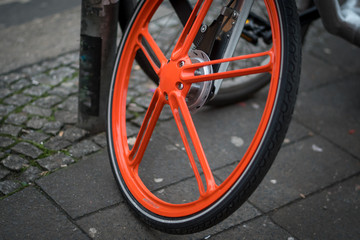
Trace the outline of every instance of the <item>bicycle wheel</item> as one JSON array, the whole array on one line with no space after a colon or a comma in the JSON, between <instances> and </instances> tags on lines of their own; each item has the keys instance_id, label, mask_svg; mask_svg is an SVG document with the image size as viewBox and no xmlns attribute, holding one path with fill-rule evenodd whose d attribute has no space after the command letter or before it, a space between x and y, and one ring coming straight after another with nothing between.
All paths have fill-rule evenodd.
<instances>
[{"instance_id":1,"label":"bicycle wheel","mask_svg":"<svg viewBox=\"0 0 360 240\"><path fill-rule=\"evenodd\" d=\"M181 234L199 231L218 223L237 209L252 193L265 175L276 155L284 138L294 107L300 71L300 50L299 25L294 1L285 0L266 0L262 2L266 10L272 33L272 43L267 50L232 57L224 59L212 60L201 50L193 49L193 42L202 25L213 12L223 12L222 1L205 1L197 1L187 24L183 27L177 18L175 12L166 1L140 1L120 44L109 95L108 118L108 128L107 133L110 159L114 174L124 198L141 219L156 229L170 233ZM211 92L212 81L216 80L265 73L272 75L268 90L262 92L259 102L251 104L252 108L240 107L229 109L216 110L202 106ZM135 61L135 57L141 49L159 80L157 86L151 81ZM224 62L230 62L230 70L223 72L214 72L213 67ZM247 67L239 68L239 62L251 62ZM254 65L252 59L260 59L259 64ZM172 44L166 44L170 39L176 39ZM209 129L211 134L218 137L209 138ZM229 124L235 128L223 128Z\"/></svg>"}]
</instances>

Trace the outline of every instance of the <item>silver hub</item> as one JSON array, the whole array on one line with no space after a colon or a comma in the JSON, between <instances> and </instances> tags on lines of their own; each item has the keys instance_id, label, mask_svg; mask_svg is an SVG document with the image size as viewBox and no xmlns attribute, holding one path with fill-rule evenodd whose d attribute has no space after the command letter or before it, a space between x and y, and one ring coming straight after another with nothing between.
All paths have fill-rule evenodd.
<instances>
[{"instance_id":1,"label":"silver hub","mask_svg":"<svg viewBox=\"0 0 360 240\"><path fill-rule=\"evenodd\" d=\"M193 83L186 98L186 100L187 104L190 111L190 112L194 113L200 109L205 103L211 91L212 83L212 81L203 81L205 82ZM189 54L190 59L192 63L199 63L203 62L210 61L209 57L203 51L199 50L192 50ZM201 75L205 75L213 73L213 69L211 65L207 66L205 66L196 70L195 72L195 76Z\"/></svg>"}]
</instances>

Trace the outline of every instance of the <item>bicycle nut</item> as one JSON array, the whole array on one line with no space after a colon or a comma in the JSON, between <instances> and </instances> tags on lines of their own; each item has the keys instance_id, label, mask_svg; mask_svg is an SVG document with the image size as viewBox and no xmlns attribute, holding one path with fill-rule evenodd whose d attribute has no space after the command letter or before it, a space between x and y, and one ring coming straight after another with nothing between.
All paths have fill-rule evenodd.
<instances>
[{"instance_id":1,"label":"bicycle nut","mask_svg":"<svg viewBox=\"0 0 360 240\"><path fill-rule=\"evenodd\" d=\"M237 19L238 15L239 14L235 11L233 11L232 17L233 19Z\"/></svg>"},{"instance_id":2,"label":"bicycle nut","mask_svg":"<svg viewBox=\"0 0 360 240\"><path fill-rule=\"evenodd\" d=\"M184 88L184 85L180 82L177 83L177 87L180 91L181 90Z\"/></svg>"},{"instance_id":3,"label":"bicycle nut","mask_svg":"<svg viewBox=\"0 0 360 240\"><path fill-rule=\"evenodd\" d=\"M201 33L204 33L207 29L207 25L206 24L202 24L201 29L200 28Z\"/></svg>"}]
</instances>

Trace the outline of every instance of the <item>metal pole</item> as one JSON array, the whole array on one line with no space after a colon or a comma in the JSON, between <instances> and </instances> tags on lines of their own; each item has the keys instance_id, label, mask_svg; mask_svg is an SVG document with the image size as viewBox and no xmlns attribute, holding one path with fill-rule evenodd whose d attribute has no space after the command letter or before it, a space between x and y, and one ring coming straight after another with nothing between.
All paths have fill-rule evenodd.
<instances>
[{"instance_id":1,"label":"metal pole","mask_svg":"<svg viewBox=\"0 0 360 240\"><path fill-rule=\"evenodd\" d=\"M105 130L106 126L107 97L108 97L110 81L111 81L112 69L114 63L116 52L116 42L119 4L119 0L82 0L81 23L80 57L79 91L78 110L78 125L82 128L89 130L92 133L97 133Z\"/></svg>"}]
</instances>

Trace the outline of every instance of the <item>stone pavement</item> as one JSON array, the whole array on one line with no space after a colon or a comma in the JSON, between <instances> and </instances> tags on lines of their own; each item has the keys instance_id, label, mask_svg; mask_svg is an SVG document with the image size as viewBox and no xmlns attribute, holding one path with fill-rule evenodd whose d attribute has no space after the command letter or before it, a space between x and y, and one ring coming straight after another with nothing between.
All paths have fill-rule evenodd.
<instances>
[{"instance_id":1,"label":"stone pavement","mask_svg":"<svg viewBox=\"0 0 360 240\"><path fill-rule=\"evenodd\" d=\"M150 229L133 216L122 199L110 169L104 132L93 137L76 126L77 112L78 52L73 52L33 65L0 76L0 193L0 239L210 239L360 239L359 221L360 217L360 104L359 96L360 88L360 50L335 37L329 36L318 21L311 29L304 47L302 77L297 104L293 120L283 147L268 174L255 192L243 206L225 221L203 232L182 236L172 236ZM134 94L132 114L129 119L136 133L138 118L145 110L143 104L147 102L143 97L150 88L142 84ZM233 130L235 119L238 115L239 105L210 110L216 120L227 121L223 128L224 132ZM153 189L167 189L167 176L176 174L176 169L168 169L161 181L154 182ZM258 95L239 106L257 109ZM216 165L215 177L219 179L226 177L226 169ZM167 139L159 138L158 145L168 144ZM179 178L178 183L182 186L187 186L186 180ZM165 114L162 126L170 128ZM179 152L169 148L168 157ZM212 154L221 154L221 149L215 149ZM180 193L175 192L173 196L181 199ZM210 133L220 137L222 132Z\"/></svg>"}]
</instances>

